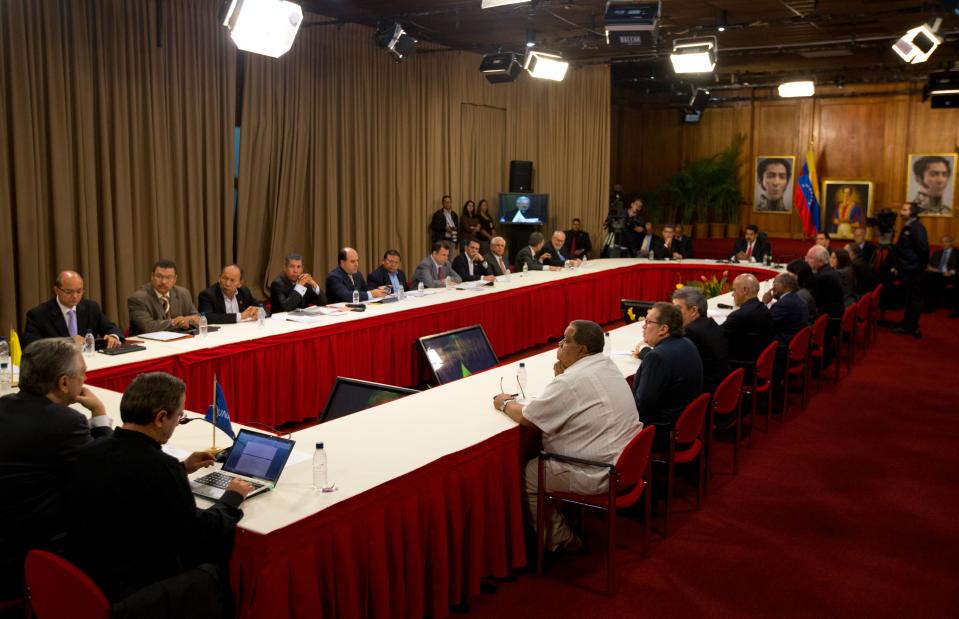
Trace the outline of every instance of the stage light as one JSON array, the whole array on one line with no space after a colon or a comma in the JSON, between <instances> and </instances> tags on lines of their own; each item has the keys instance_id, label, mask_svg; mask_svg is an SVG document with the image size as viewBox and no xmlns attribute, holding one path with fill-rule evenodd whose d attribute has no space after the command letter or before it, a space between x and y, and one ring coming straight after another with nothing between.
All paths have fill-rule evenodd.
<instances>
[{"instance_id":1,"label":"stage light","mask_svg":"<svg viewBox=\"0 0 959 619\"><path fill-rule=\"evenodd\" d=\"M413 51L418 41L406 33L402 26L396 22L381 23L376 32L375 38L379 46L385 48L390 52L395 55L397 61L401 60Z\"/></svg>"},{"instance_id":2,"label":"stage light","mask_svg":"<svg viewBox=\"0 0 959 619\"><path fill-rule=\"evenodd\" d=\"M528 29L526 33L526 40L525 47L530 48L535 47L536 43L535 31Z\"/></svg>"},{"instance_id":3,"label":"stage light","mask_svg":"<svg viewBox=\"0 0 959 619\"><path fill-rule=\"evenodd\" d=\"M525 60L524 67L532 77L540 79L546 79L556 81L563 81L568 68L569 63L563 60L560 55L538 51L528 50Z\"/></svg>"},{"instance_id":4,"label":"stage light","mask_svg":"<svg viewBox=\"0 0 959 619\"><path fill-rule=\"evenodd\" d=\"M283 0L232 0L222 23L231 31L231 37L238 49L276 58L290 50L303 19L302 8L297 4Z\"/></svg>"},{"instance_id":5,"label":"stage light","mask_svg":"<svg viewBox=\"0 0 959 619\"><path fill-rule=\"evenodd\" d=\"M780 84L778 88L778 92L779 96L784 98L803 97L809 97L814 95L815 91L814 81L796 81L794 82L788 82Z\"/></svg>"},{"instance_id":6,"label":"stage light","mask_svg":"<svg viewBox=\"0 0 959 619\"><path fill-rule=\"evenodd\" d=\"M717 32L725 32L727 25L727 14L725 10L719 10L717 17Z\"/></svg>"},{"instance_id":7,"label":"stage light","mask_svg":"<svg viewBox=\"0 0 959 619\"><path fill-rule=\"evenodd\" d=\"M481 62L480 69L486 79L491 83L504 83L514 81L519 75L523 68L517 55L511 52L504 52L485 55Z\"/></svg>"},{"instance_id":8,"label":"stage light","mask_svg":"<svg viewBox=\"0 0 959 619\"><path fill-rule=\"evenodd\" d=\"M679 74L712 72L716 66L717 42L715 36L698 39L678 39L673 42L673 50L670 57L675 73Z\"/></svg>"},{"instance_id":9,"label":"stage light","mask_svg":"<svg viewBox=\"0 0 959 619\"><path fill-rule=\"evenodd\" d=\"M481 5L481 9L485 9L492 8L514 4L519 4L529 2L532 0L482 0Z\"/></svg>"},{"instance_id":10,"label":"stage light","mask_svg":"<svg viewBox=\"0 0 959 619\"><path fill-rule=\"evenodd\" d=\"M937 18L932 26L924 24L911 29L902 37L895 42L892 48L904 61L913 64L925 62L943 41L936 34L941 24L941 18Z\"/></svg>"}]
</instances>

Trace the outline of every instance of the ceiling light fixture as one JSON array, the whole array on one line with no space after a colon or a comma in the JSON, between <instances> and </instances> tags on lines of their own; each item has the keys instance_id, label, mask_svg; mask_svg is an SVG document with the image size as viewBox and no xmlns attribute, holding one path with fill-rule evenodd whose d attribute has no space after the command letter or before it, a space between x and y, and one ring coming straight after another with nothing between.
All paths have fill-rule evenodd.
<instances>
[{"instance_id":1,"label":"ceiling light fixture","mask_svg":"<svg viewBox=\"0 0 959 619\"><path fill-rule=\"evenodd\" d=\"M399 61L411 53L414 49L418 41L406 33L402 26L397 22L382 22L378 28L375 34L376 41L379 46L385 48L395 56L395 60Z\"/></svg>"},{"instance_id":2,"label":"ceiling light fixture","mask_svg":"<svg viewBox=\"0 0 959 619\"><path fill-rule=\"evenodd\" d=\"M716 36L697 39L676 39L673 43L673 50L670 57L675 73L679 74L712 72L715 67L718 48Z\"/></svg>"},{"instance_id":3,"label":"ceiling light fixture","mask_svg":"<svg viewBox=\"0 0 959 619\"><path fill-rule=\"evenodd\" d=\"M499 53L485 55L481 61L480 70L486 79L491 83L504 83L514 81L519 75L523 68L519 58L514 52L497 52Z\"/></svg>"},{"instance_id":4,"label":"ceiling light fixture","mask_svg":"<svg viewBox=\"0 0 959 619\"><path fill-rule=\"evenodd\" d=\"M526 41L525 45L528 49L536 46L536 40L535 31L529 28L526 33Z\"/></svg>"},{"instance_id":5,"label":"ceiling light fixture","mask_svg":"<svg viewBox=\"0 0 959 619\"><path fill-rule=\"evenodd\" d=\"M925 62L943 41L936 34L942 22L942 18L936 18L932 25L923 24L910 30L893 44L892 49L900 56L903 61L913 64Z\"/></svg>"},{"instance_id":6,"label":"ceiling light fixture","mask_svg":"<svg viewBox=\"0 0 959 619\"><path fill-rule=\"evenodd\" d=\"M568 62L564 61L560 55L546 52L529 50L526 55L524 67L532 77L540 79L546 79L556 81L562 81L564 78L569 66Z\"/></svg>"},{"instance_id":7,"label":"ceiling light fixture","mask_svg":"<svg viewBox=\"0 0 959 619\"><path fill-rule=\"evenodd\" d=\"M802 81L786 82L779 85L778 90L779 96L783 98L806 97L814 96L815 90L814 82L810 80Z\"/></svg>"},{"instance_id":8,"label":"ceiling light fixture","mask_svg":"<svg viewBox=\"0 0 959 619\"><path fill-rule=\"evenodd\" d=\"M727 25L727 14L725 10L719 10L717 17L717 32L725 32Z\"/></svg>"},{"instance_id":9,"label":"ceiling light fixture","mask_svg":"<svg viewBox=\"0 0 959 619\"><path fill-rule=\"evenodd\" d=\"M485 9L492 8L514 4L520 4L532 1L530 0L482 0L481 5L481 9Z\"/></svg>"},{"instance_id":10,"label":"ceiling light fixture","mask_svg":"<svg viewBox=\"0 0 959 619\"><path fill-rule=\"evenodd\" d=\"M238 49L275 58L282 56L291 48L303 18L302 8L297 4L283 0L232 0L226 12L223 25L230 30L230 35Z\"/></svg>"}]
</instances>

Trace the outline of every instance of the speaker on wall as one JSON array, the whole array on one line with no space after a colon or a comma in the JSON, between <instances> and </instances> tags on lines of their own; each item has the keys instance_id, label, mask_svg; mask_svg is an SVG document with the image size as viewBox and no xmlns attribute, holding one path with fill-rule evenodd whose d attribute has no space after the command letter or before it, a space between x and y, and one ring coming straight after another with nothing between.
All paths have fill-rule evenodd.
<instances>
[{"instance_id":1,"label":"speaker on wall","mask_svg":"<svg viewBox=\"0 0 959 619\"><path fill-rule=\"evenodd\" d=\"M531 192L533 188L532 186L533 164L531 161L522 161L514 160L510 161L509 184L509 190L511 193L524 192Z\"/></svg>"}]
</instances>

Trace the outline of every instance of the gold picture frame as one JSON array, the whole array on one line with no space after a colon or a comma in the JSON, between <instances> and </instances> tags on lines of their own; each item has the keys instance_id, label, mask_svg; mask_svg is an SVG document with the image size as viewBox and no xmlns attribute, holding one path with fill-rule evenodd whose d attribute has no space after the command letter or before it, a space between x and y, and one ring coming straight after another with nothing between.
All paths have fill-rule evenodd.
<instances>
[{"instance_id":1,"label":"gold picture frame","mask_svg":"<svg viewBox=\"0 0 959 619\"><path fill-rule=\"evenodd\" d=\"M866 218L872 215L874 191L873 181L860 180L824 179L822 185L822 229L830 234L830 238L837 239L852 239L854 230L860 227L866 229Z\"/></svg>"},{"instance_id":2,"label":"gold picture frame","mask_svg":"<svg viewBox=\"0 0 959 619\"><path fill-rule=\"evenodd\" d=\"M952 217L954 212L957 153L908 154L907 181L905 202L919 202L922 217Z\"/></svg>"},{"instance_id":3,"label":"gold picture frame","mask_svg":"<svg viewBox=\"0 0 959 619\"><path fill-rule=\"evenodd\" d=\"M758 155L756 159L754 169L754 180L753 213L789 215L793 213L793 188L796 176L796 157L791 155Z\"/></svg>"}]
</instances>

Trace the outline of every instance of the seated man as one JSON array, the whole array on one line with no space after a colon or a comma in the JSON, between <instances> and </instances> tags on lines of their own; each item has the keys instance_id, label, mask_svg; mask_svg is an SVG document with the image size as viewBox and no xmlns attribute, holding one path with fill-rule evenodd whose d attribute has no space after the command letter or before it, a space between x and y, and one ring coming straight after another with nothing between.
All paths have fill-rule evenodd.
<instances>
[{"instance_id":1,"label":"seated man","mask_svg":"<svg viewBox=\"0 0 959 619\"><path fill-rule=\"evenodd\" d=\"M805 259L814 274L814 282L813 295L820 314L826 313L832 318L841 318L845 308L844 296L842 283L839 273L829 266L830 255L828 250L817 243L808 250Z\"/></svg>"},{"instance_id":2,"label":"seated man","mask_svg":"<svg viewBox=\"0 0 959 619\"><path fill-rule=\"evenodd\" d=\"M755 276L748 274L741 274L734 279L732 289L733 301L737 308L727 316L721 327L726 337L729 349L729 356L734 365L738 363L754 364L759 355L772 339L772 317L767 307L758 299L759 283Z\"/></svg>"},{"instance_id":3,"label":"seated man","mask_svg":"<svg viewBox=\"0 0 959 619\"><path fill-rule=\"evenodd\" d=\"M726 378L730 371L728 346L724 333L714 320L707 316L708 306L706 298L698 288L687 286L673 292L672 301L680 310L686 337L697 347L703 367L703 388L705 392L714 393L719 384Z\"/></svg>"},{"instance_id":4,"label":"seated man","mask_svg":"<svg viewBox=\"0 0 959 619\"><path fill-rule=\"evenodd\" d=\"M655 259L659 260L670 259L674 259L679 260L687 256L679 250L684 249L681 245L675 238L675 227L668 224L663 227L662 245L654 249Z\"/></svg>"},{"instance_id":5,"label":"seated man","mask_svg":"<svg viewBox=\"0 0 959 619\"><path fill-rule=\"evenodd\" d=\"M490 244L490 250L485 257L490 269L490 273L496 276L501 276L509 272L508 258L506 254L506 242L503 237L497 236L491 239Z\"/></svg>"},{"instance_id":6,"label":"seated man","mask_svg":"<svg viewBox=\"0 0 959 619\"><path fill-rule=\"evenodd\" d=\"M433 242L431 253L420 262L415 269L412 284L413 288L418 288L419 283L423 284L424 288L441 288L446 286L446 278L450 278L451 283L459 283L463 280L451 269L448 261L451 245L445 241Z\"/></svg>"},{"instance_id":7,"label":"seated man","mask_svg":"<svg viewBox=\"0 0 959 619\"><path fill-rule=\"evenodd\" d=\"M84 284L82 277L74 271L63 271L57 276L53 287L54 297L38 306L28 311L24 333L21 337L21 344L25 347L33 342L43 338L60 337L70 337L81 346L88 330L92 332L95 338L106 338L106 348L113 348L119 345L123 339L122 331L103 314L99 305L94 301L83 298Z\"/></svg>"},{"instance_id":8,"label":"seated man","mask_svg":"<svg viewBox=\"0 0 959 619\"><path fill-rule=\"evenodd\" d=\"M571 258L580 259L587 257L591 254L592 248L591 242L589 234L581 229L581 220L578 218L574 218L571 223L571 229L564 232L566 240L563 253Z\"/></svg>"},{"instance_id":9,"label":"seated man","mask_svg":"<svg viewBox=\"0 0 959 619\"><path fill-rule=\"evenodd\" d=\"M685 258L693 258L693 251L692 238L685 234L683 224L678 223L674 226L675 230L674 243L676 247L676 251L681 254Z\"/></svg>"},{"instance_id":10,"label":"seated man","mask_svg":"<svg viewBox=\"0 0 959 619\"><path fill-rule=\"evenodd\" d=\"M663 238L654 233L654 227L652 221L645 221L645 233L641 241L637 252L637 256L643 258L649 257L652 251L654 258L657 253L662 251Z\"/></svg>"},{"instance_id":11,"label":"seated man","mask_svg":"<svg viewBox=\"0 0 959 619\"><path fill-rule=\"evenodd\" d=\"M759 237L759 228L754 224L748 224L745 229L744 238L738 240L734 245L733 252L733 256L736 260L752 262L763 262L767 256L771 256L771 248L770 244Z\"/></svg>"},{"instance_id":12,"label":"seated man","mask_svg":"<svg viewBox=\"0 0 959 619\"><path fill-rule=\"evenodd\" d=\"M797 277L791 273L780 273L773 281L772 295L777 301L770 307L770 312L773 322L773 335L778 344L776 366L777 376L781 376L785 366L785 360L789 344L794 336L805 327L809 325L808 304L798 295L799 285Z\"/></svg>"},{"instance_id":13,"label":"seated man","mask_svg":"<svg viewBox=\"0 0 959 619\"><path fill-rule=\"evenodd\" d=\"M833 251L830 245L831 241L831 238L828 232L818 232L815 237L815 244L820 246L824 248L831 253Z\"/></svg>"},{"instance_id":14,"label":"seated man","mask_svg":"<svg viewBox=\"0 0 959 619\"><path fill-rule=\"evenodd\" d=\"M956 274L959 269L959 253L953 248L953 238L945 234L941 239L941 248L932 253L922 278L923 298L923 309L928 312L934 311L940 303L948 285L953 285L952 295L956 296Z\"/></svg>"},{"instance_id":15,"label":"seated man","mask_svg":"<svg viewBox=\"0 0 959 619\"><path fill-rule=\"evenodd\" d=\"M383 287L390 286L395 294L401 287L405 290L408 285L408 281L405 273L400 269L401 263L401 257L398 251L393 248L384 252L382 264L373 271L369 273L367 280L368 286Z\"/></svg>"},{"instance_id":16,"label":"seated man","mask_svg":"<svg viewBox=\"0 0 959 619\"><path fill-rule=\"evenodd\" d=\"M873 262L877 249L874 243L865 240L866 231L863 227L858 227L853 230L853 244L860 250L859 252L861 256L870 267L873 267Z\"/></svg>"},{"instance_id":17,"label":"seated man","mask_svg":"<svg viewBox=\"0 0 959 619\"><path fill-rule=\"evenodd\" d=\"M540 232L534 232L529 235L528 245L519 250L517 254L515 263L517 271L522 272L524 263L530 271L546 270L557 271L562 267L548 265L544 263L553 257L548 251L542 252L545 242L544 235Z\"/></svg>"},{"instance_id":18,"label":"seated man","mask_svg":"<svg viewBox=\"0 0 959 619\"><path fill-rule=\"evenodd\" d=\"M553 379L536 399L525 405L515 400L515 395L501 393L492 400L495 407L521 425L535 427L541 430L543 447L547 452L609 463L616 462L624 448L642 429L630 396L629 388L612 359L603 355L604 333L597 323L576 319L567 327L559 344ZM544 479L548 490L592 494L601 493L607 489L606 470L551 460L545 466ZM556 510L549 515L551 550L560 549L572 551L582 548L582 542L569 528L560 512ZM534 526L537 508L538 460L534 458L525 465L524 487Z\"/></svg>"},{"instance_id":19,"label":"seated man","mask_svg":"<svg viewBox=\"0 0 959 619\"><path fill-rule=\"evenodd\" d=\"M186 388L182 381L162 372L139 374L125 390L119 407L123 424L110 438L93 442L79 452L67 485L68 527L67 556L89 576L113 604L143 588L205 564L225 565L231 552L235 525L243 515L238 506L254 488L248 482L236 479L230 480L221 499L207 509L198 509L191 492L187 475L213 463L213 456L207 451L193 453L182 462L162 451L183 415ZM187 616L186 611L170 599L167 616ZM94 535L105 523L109 523L110 535Z\"/></svg>"},{"instance_id":20,"label":"seated man","mask_svg":"<svg viewBox=\"0 0 959 619\"><path fill-rule=\"evenodd\" d=\"M462 281L494 281L496 277L489 272L489 264L480 252L480 245L479 241L475 239L471 239L467 243L465 252L460 254L453 260L452 265L453 270L458 274Z\"/></svg>"},{"instance_id":21,"label":"seated man","mask_svg":"<svg viewBox=\"0 0 959 619\"><path fill-rule=\"evenodd\" d=\"M345 302L350 304L353 300L353 291L359 292L359 301L364 301L385 296L387 293L385 287L369 288L359 270L359 259L358 254L353 248L345 247L338 251L339 266L328 274L326 284L329 303Z\"/></svg>"},{"instance_id":22,"label":"seated man","mask_svg":"<svg viewBox=\"0 0 959 619\"><path fill-rule=\"evenodd\" d=\"M177 277L175 261L162 259L154 264L151 275L151 281L143 286L127 299L131 335L169 330L187 330L198 324L198 312L192 301L192 295L186 288L176 285Z\"/></svg>"},{"instance_id":23,"label":"seated man","mask_svg":"<svg viewBox=\"0 0 959 619\"><path fill-rule=\"evenodd\" d=\"M685 337L681 312L672 303L658 302L648 312L643 325L644 347L634 352L642 361L633 379L634 401L640 420L645 425L654 424L657 428L654 449L659 450L667 449L669 444L669 433L685 407L703 392L703 365L695 345Z\"/></svg>"},{"instance_id":24,"label":"seated man","mask_svg":"<svg viewBox=\"0 0 959 619\"><path fill-rule=\"evenodd\" d=\"M287 312L315 305L325 305L327 301L324 294L315 280L309 273L304 272L302 255L294 252L284 257L284 272L273 280L270 285L271 301L271 313Z\"/></svg>"},{"instance_id":25,"label":"seated man","mask_svg":"<svg viewBox=\"0 0 959 619\"><path fill-rule=\"evenodd\" d=\"M550 240L539 253L550 256L542 263L544 264L561 268L570 263L574 266L578 266L581 261L570 257L566 254L565 249L566 235L561 231L554 231Z\"/></svg>"},{"instance_id":26,"label":"seated man","mask_svg":"<svg viewBox=\"0 0 959 619\"><path fill-rule=\"evenodd\" d=\"M259 305L254 299L249 289L244 285L242 268L236 264L230 264L222 268L218 283L211 286L201 292L198 299L198 310L205 315L209 324L230 324L257 318Z\"/></svg>"},{"instance_id":27,"label":"seated man","mask_svg":"<svg viewBox=\"0 0 959 619\"><path fill-rule=\"evenodd\" d=\"M22 354L19 392L0 397L0 480L5 496L0 505L0 601L23 596L23 564L26 553L33 548L61 552L67 524L64 519L63 479L71 467L80 447L96 438L110 433L110 420L101 401L84 386L86 366L78 345L66 338L46 338L28 345ZM92 413L91 420L68 406L77 402Z\"/></svg>"}]
</instances>

